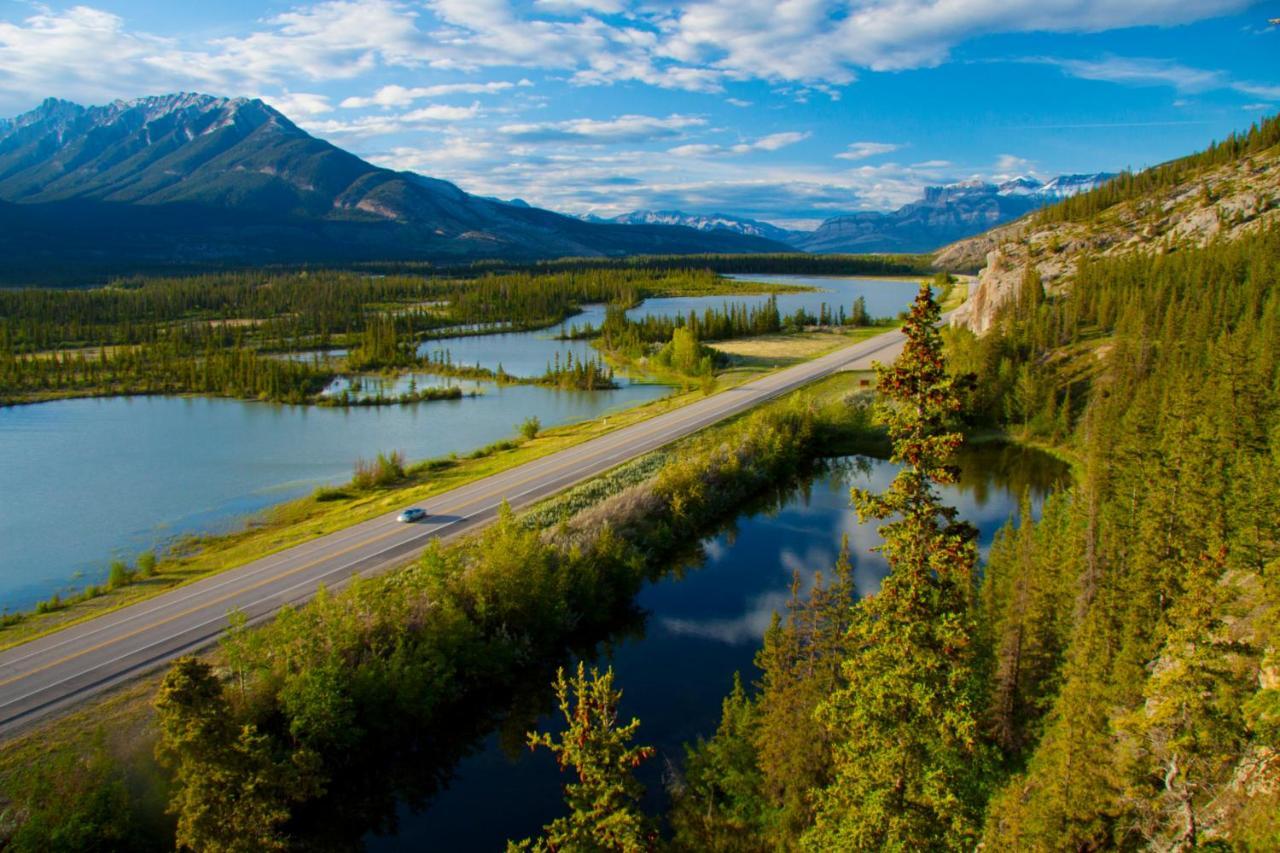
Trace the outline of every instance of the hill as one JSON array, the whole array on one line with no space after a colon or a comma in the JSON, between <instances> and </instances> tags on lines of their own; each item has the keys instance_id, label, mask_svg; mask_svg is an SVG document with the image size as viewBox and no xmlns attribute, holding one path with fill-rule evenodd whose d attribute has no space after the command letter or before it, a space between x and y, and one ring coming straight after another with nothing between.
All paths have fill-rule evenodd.
<instances>
[{"instance_id":1,"label":"hill","mask_svg":"<svg viewBox=\"0 0 1280 853\"><path fill-rule=\"evenodd\" d=\"M40 271L46 263L109 268L402 258L452 260L494 257L529 259L565 256L610 256L643 253L778 251L782 244L749 235L666 226L627 227L586 222L528 206L471 196L447 181L380 168L309 134L260 100L179 93L91 107L50 99L31 112L0 122L0 200L9 204L0 216L20 226L20 234L6 227L0 246L6 257L0 269L11 277Z\"/></svg>"},{"instance_id":2,"label":"hill","mask_svg":"<svg viewBox=\"0 0 1280 853\"><path fill-rule=\"evenodd\" d=\"M1201 153L1166 163L1135 175L1125 174L1105 185L988 232L943 248L935 257L936 266L953 271L980 271L978 285L956 320L981 333L990 329L1000 309L1013 299L1027 270L1034 270L1050 294L1066 288L1080 260L1113 257L1136 251L1166 253L1219 240L1233 240L1280 218L1280 122L1275 117L1242 136L1234 137Z\"/></svg>"}]
</instances>

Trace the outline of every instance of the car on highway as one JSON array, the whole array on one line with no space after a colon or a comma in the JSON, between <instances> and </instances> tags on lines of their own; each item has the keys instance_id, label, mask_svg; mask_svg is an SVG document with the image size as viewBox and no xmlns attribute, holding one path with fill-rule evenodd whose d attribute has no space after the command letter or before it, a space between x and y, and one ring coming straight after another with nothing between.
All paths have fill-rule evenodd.
<instances>
[{"instance_id":1,"label":"car on highway","mask_svg":"<svg viewBox=\"0 0 1280 853\"><path fill-rule=\"evenodd\" d=\"M427 517L426 511L417 507L412 507L404 510L397 516L397 521L407 523L415 522L423 519Z\"/></svg>"}]
</instances>

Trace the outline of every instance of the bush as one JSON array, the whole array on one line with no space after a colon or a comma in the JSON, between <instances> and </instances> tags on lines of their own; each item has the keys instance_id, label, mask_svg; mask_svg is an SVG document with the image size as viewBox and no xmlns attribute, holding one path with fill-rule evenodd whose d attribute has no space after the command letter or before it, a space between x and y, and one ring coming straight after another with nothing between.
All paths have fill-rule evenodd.
<instances>
[{"instance_id":1,"label":"bush","mask_svg":"<svg viewBox=\"0 0 1280 853\"><path fill-rule=\"evenodd\" d=\"M398 450L387 453L380 452L373 462L362 459L357 460L351 485L360 490L390 486L404 479L406 475L404 467L405 462L403 453Z\"/></svg>"},{"instance_id":2,"label":"bush","mask_svg":"<svg viewBox=\"0 0 1280 853\"><path fill-rule=\"evenodd\" d=\"M148 578L153 576L156 571L157 560L155 554L149 550L139 555L137 562L137 575L141 578Z\"/></svg>"},{"instance_id":3,"label":"bush","mask_svg":"<svg viewBox=\"0 0 1280 853\"><path fill-rule=\"evenodd\" d=\"M110 565L107 582L108 589L116 589L128 585L132 579L132 575L126 563L121 560L113 560Z\"/></svg>"},{"instance_id":4,"label":"bush","mask_svg":"<svg viewBox=\"0 0 1280 853\"><path fill-rule=\"evenodd\" d=\"M542 426L539 418L535 416L527 417L520 425L519 430L520 434L527 440L531 440L535 438L541 430Z\"/></svg>"}]
</instances>

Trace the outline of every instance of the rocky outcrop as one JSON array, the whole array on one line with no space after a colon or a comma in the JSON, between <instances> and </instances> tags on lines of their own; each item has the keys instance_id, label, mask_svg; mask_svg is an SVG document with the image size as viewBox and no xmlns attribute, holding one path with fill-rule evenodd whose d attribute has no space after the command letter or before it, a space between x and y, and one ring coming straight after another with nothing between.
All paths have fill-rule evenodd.
<instances>
[{"instance_id":1,"label":"rocky outcrop","mask_svg":"<svg viewBox=\"0 0 1280 853\"><path fill-rule=\"evenodd\" d=\"M935 264L944 269L969 272L980 265L977 282L964 306L954 314L951 322L982 334L990 328L1000 308L1012 300L1028 267L1036 267L1048 293L1060 292L1068 286L1081 256L1104 257L1127 252L1168 252L1184 246L1198 246L1219 238L1231 239L1280 218L1280 149L1273 148L1259 155L1200 173L1195 179L1158 194L1115 205L1088 223L1066 222L1045 223L1035 214L981 235L954 243L936 253Z\"/></svg>"}]
</instances>

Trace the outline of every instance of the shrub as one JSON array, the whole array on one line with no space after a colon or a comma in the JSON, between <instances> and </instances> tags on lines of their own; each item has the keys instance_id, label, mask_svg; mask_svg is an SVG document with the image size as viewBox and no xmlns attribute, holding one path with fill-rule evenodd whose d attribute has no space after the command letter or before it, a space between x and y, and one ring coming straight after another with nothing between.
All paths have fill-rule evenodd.
<instances>
[{"instance_id":1,"label":"shrub","mask_svg":"<svg viewBox=\"0 0 1280 853\"><path fill-rule=\"evenodd\" d=\"M520 434L527 440L531 440L537 436L541 430L542 426L539 418L535 416L530 416L523 421L519 427Z\"/></svg>"},{"instance_id":2,"label":"shrub","mask_svg":"<svg viewBox=\"0 0 1280 853\"><path fill-rule=\"evenodd\" d=\"M365 490L377 487L387 487L405 479L404 456L401 451L392 451L388 453L379 452L375 460L371 461L360 459L355 463L355 472L351 485L357 489Z\"/></svg>"},{"instance_id":3,"label":"shrub","mask_svg":"<svg viewBox=\"0 0 1280 853\"><path fill-rule=\"evenodd\" d=\"M155 554L149 550L139 555L137 562L137 575L141 578L148 578L154 575L156 571L157 560Z\"/></svg>"},{"instance_id":4,"label":"shrub","mask_svg":"<svg viewBox=\"0 0 1280 853\"><path fill-rule=\"evenodd\" d=\"M108 589L116 589L128 585L133 578L126 563L121 560L113 560L110 565L107 582Z\"/></svg>"}]
</instances>

